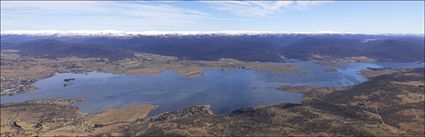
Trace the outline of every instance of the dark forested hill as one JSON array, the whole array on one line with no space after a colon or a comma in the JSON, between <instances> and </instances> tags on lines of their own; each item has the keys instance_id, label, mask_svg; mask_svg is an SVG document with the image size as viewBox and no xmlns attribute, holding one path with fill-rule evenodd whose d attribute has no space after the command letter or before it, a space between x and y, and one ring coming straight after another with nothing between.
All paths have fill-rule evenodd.
<instances>
[{"instance_id":1,"label":"dark forested hill","mask_svg":"<svg viewBox=\"0 0 425 137\"><path fill-rule=\"evenodd\" d=\"M417 39L401 39L393 38L389 39L367 40L357 40L341 38L304 38L294 42L283 48L280 48L280 53L290 58L304 59L309 58L312 54L318 55L322 55L336 57L342 57L365 56L371 58L375 58L381 60L402 61L406 61L423 60L424 56L424 44L423 40Z\"/></svg>"},{"instance_id":2,"label":"dark forested hill","mask_svg":"<svg viewBox=\"0 0 425 137\"><path fill-rule=\"evenodd\" d=\"M21 54L36 56L54 57L67 56L96 57L119 58L132 57L131 52L146 52L194 60L216 60L222 58L230 58L247 61L281 61L283 56L288 58L305 60L314 55L321 55L335 57L343 57L364 56L380 60L403 61L424 61L424 37L417 35L372 35L350 34L269 34L247 35L208 34L194 35L179 35L175 34L159 35L137 35L119 36L97 35L82 36L76 35L16 35L9 34L2 35L1 42L2 49L7 48L21 50Z\"/></svg>"},{"instance_id":3,"label":"dark forested hill","mask_svg":"<svg viewBox=\"0 0 425 137\"><path fill-rule=\"evenodd\" d=\"M69 57L73 56L87 58L87 57L100 58L108 58L113 60L125 58L135 56L132 52L121 50L123 49L118 49L106 47L99 45L91 45L79 44L64 42L56 40L48 39L42 39L40 40L36 40L28 41L20 43L10 43L2 42L2 49L10 49L19 50L19 54L26 56L41 57L52 58Z\"/></svg>"}]
</instances>

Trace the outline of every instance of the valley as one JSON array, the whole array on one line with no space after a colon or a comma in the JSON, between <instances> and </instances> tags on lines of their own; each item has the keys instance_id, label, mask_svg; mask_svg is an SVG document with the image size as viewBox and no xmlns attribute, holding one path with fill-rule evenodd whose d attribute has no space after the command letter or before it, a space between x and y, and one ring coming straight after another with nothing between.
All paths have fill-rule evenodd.
<instances>
[{"instance_id":1,"label":"valley","mask_svg":"<svg viewBox=\"0 0 425 137\"><path fill-rule=\"evenodd\" d=\"M260 136L264 135L289 136L306 136L313 135L336 136L352 135L361 136L385 136L390 135L413 136L419 136L423 133L424 113L423 109L424 105L424 68L419 69L399 69L394 73L373 77L368 81L358 85L340 88L281 87L281 89L297 92L302 92L307 98L299 104L288 104L274 105L251 108L242 108L225 115L218 115L213 113L208 105L193 106L179 111L165 113L151 117L146 117L148 111L152 110L155 106L147 105L130 106L126 108L109 110L101 113L89 115L79 112L77 107L70 105L79 100L57 99L28 101L20 103L2 104L1 108L2 118L2 135L132 135L152 135L169 136L173 135L194 136L216 136L249 135ZM116 115L129 115L125 117L107 118ZM415 82L420 84L406 84ZM27 117L32 119L21 119Z\"/></svg>"},{"instance_id":2,"label":"valley","mask_svg":"<svg viewBox=\"0 0 425 137\"><path fill-rule=\"evenodd\" d=\"M60 35L28 35L2 34L1 57L1 136L8 136L146 136L353 136L421 136L424 132L424 97L423 36L399 35L311 34L253 34L223 35L219 34L187 35L132 35L128 36L98 35L83 36L74 34Z\"/></svg>"},{"instance_id":3,"label":"valley","mask_svg":"<svg viewBox=\"0 0 425 137\"><path fill-rule=\"evenodd\" d=\"M43 136L72 136L181 137L347 137L425 137L425 1L338 1L316 0L204 0L162 1L143 0L129 1L90 0L78 1L42 0L38 1L1 0L0 63L0 137Z\"/></svg>"}]
</instances>

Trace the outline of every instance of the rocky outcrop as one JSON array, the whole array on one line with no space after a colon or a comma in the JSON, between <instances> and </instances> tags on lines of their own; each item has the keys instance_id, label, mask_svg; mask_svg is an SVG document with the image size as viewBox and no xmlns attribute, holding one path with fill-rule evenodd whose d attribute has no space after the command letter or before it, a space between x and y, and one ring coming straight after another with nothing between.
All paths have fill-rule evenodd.
<instances>
[{"instance_id":1,"label":"rocky outcrop","mask_svg":"<svg viewBox=\"0 0 425 137\"><path fill-rule=\"evenodd\" d=\"M170 120L186 118L193 117L209 117L214 115L212 111L210 109L210 105L194 105L196 106L191 106L191 107L176 111L172 112L166 112L152 118L151 120L153 121L157 121Z\"/></svg>"}]
</instances>

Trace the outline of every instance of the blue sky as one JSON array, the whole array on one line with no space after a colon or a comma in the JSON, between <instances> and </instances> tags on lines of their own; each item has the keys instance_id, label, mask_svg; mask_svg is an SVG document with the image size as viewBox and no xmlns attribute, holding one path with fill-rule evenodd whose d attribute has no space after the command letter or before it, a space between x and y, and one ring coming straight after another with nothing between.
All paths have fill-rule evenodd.
<instances>
[{"instance_id":1,"label":"blue sky","mask_svg":"<svg viewBox=\"0 0 425 137\"><path fill-rule=\"evenodd\" d=\"M296 32L317 32L322 31L364 33L424 33L424 1L393 2L389 1L376 2L368 1L248 1L188 1L184 2L170 1L153 2L141 1L58 1L54 2L44 1L21 2L15 1L1 1L1 31L18 30L108 30L133 31L228 31L232 30L247 31L273 31Z\"/></svg>"}]
</instances>

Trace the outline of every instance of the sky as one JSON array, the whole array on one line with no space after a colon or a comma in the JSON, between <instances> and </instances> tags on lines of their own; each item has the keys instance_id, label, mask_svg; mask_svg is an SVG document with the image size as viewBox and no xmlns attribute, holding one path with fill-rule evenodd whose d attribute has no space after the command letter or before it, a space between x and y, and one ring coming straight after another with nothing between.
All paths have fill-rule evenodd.
<instances>
[{"instance_id":1,"label":"sky","mask_svg":"<svg viewBox=\"0 0 425 137\"><path fill-rule=\"evenodd\" d=\"M22 30L59 30L63 31L78 30L92 30L145 31L268 31L291 32L339 32L362 33L424 33L424 1L299 1L183 1L162 1L158 2L148 1L27 1L1 1L1 31Z\"/></svg>"}]
</instances>

